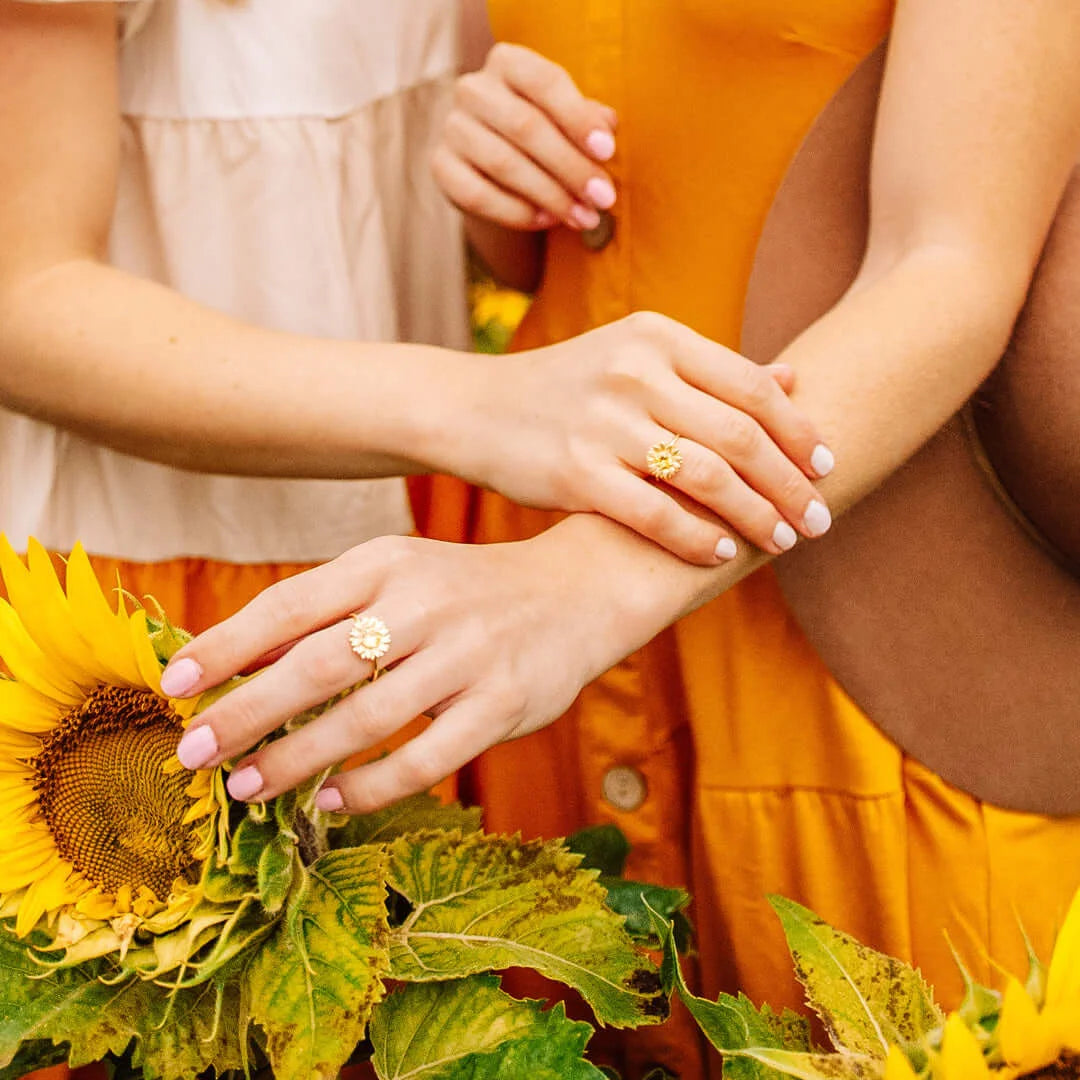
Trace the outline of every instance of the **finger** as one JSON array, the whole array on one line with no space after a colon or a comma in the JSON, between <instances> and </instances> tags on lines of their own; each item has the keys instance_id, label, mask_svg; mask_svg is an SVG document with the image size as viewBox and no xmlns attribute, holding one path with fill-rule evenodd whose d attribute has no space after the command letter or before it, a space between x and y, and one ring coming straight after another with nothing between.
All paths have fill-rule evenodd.
<instances>
[{"instance_id":1,"label":"finger","mask_svg":"<svg viewBox=\"0 0 1080 1080\"><path fill-rule=\"evenodd\" d=\"M808 539L822 535L832 525L826 504L806 475L753 417L672 377L658 385L653 416L663 430L675 431L691 442L679 445L687 464L672 483L697 499L702 491L710 495L705 504L749 539L762 546L762 535L757 529L745 531L749 520L763 526L760 514L750 518L737 516L735 508L750 509L744 496L731 506L719 505L711 499L745 495L713 458L717 454L759 495ZM771 534L776 521L770 523L766 536ZM713 455L701 453L700 447L706 447ZM700 444L697 451L690 443Z\"/></svg>"},{"instance_id":2,"label":"finger","mask_svg":"<svg viewBox=\"0 0 1080 1080\"><path fill-rule=\"evenodd\" d=\"M447 145L461 158L503 190L522 199L534 208L541 208L572 225L581 225L581 212L589 213L588 208L580 207L571 193L526 155L490 128L464 112L456 111L448 120L445 128ZM574 218L575 209L580 217Z\"/></svg>"},{"instance_id":3,"label":"finger","mask_svg":"<svg viewBox=\"0 0 1080 1080\"><path fill-rule=\"evenodd\" d=\"M432 157L432 172L444 195L463 212L488 220L505 227L524 231L551 227L552 222L544 219L542 210L516 195L502 189L445 146L441 146Z\"/></svg>"},{"instance_id":4,"label":"finger","mask_svg":"<svg viewBox=\"0 0 1080 1080\"><path fill-rule=\"evenodd\" d=\"M162 675L162 688L170 697L190 697L251 667L257 660L363 606L386 571L387 545L383 539L358 546L328 563L269 586L234 615L194 638L173 656Z\"/></svg>"},{"instance_id":5,"label":"finger","mask_svg":"<svg viewBox=\"0 0 1080 1080\"><path fill-rule=\"evenodd\" d=\"M353 621L347 619L304 638L282 658L259 675L220 698L192 721L180 742L176 755L187 769L208 768L236 758L287 721L353 687L373 674L373 662L361 658L352 649L348 640ZM400 611L388 652L378 661L383 667L408 655L416 646L417 621L402 617ZM245 799L246 780L233 795ZM236 786L237 772L230 780L230 792Z\"/></svg>"},{"instance_id":6,"label":"finger","mask_svg":"<svg viewBox=\"0 0 1080 1080\"><path fill-rule=\"evenodd\" d=\"M820 478L831 472L834 459L816 426L783 391L774 375L766 368L753 364L740 355L682 327L675 330L681 337L674 354L674 370L685 380L707 394L751 416L764 428L786 455L808 475Z\"/></svg>"},{"instance_id":7,"label":"finger","mask_svg":"<svg viewBox=\"0 0 1080 1080\"><path fill-rule=\"evenodd\" d=\"M795 372L787 363L776 362L765 366L763 370L770 376L785 393L789 394L793 391L795 384Z\"/></svg>"},{"instance_id":8,"label":"finger","mask_svg":"<svg viewBox=\"0 0 1080 1080\"><path fill-rule=\"evenodd\" d=\"M680 438L676 445L682 462L677 471L668 478L658 481L681 492L719 516L740 535L770 554L778 555L792 548L797 540L796 532L774 505L746 482L724 458L690 439ZM803 483L807 481L788 461L788 466ZM661 441L665 438L664 433L658 432Z\"/></svg>"},{"instance_id":9,"label":"finger","mask_svg":"<svg viewBox=\"0 0 1080 1080\"><path fill-rule=\"evenodd\" d=\"M585 97L578 88L566 69L530 49L507 43L500 43L489 54L488 69L496 73L520 96L530 101L551 119L575 146L592 155L589 139L597 133L608 134L610 142L593 138L591 142L601 150L595 159L606 160L614 153L614 111L605 105ZM603 155L610 145L610 153Z\"/></svg>"},{"instance_id":10,"label":"finger","mask_svg":"<svg viewBox=\"0 0 1080 1080\"><path fill-rule=\"evenodd\" d=\"M410 795L425 791L509 734L517 718L501 716L494 702L478 695L460 699L421 733L384 758L337 775L328 780L316 798L316 805L322 810L359 814L382 808Z\"/></svg>"},{"instance_id":11,"label":"finger","mask_svg":"<svg viewBox=\"0 0 1080 1080\"><path fill-rule=\"evenodd\" d=\"M458 95L462 102L462 110L468 112L526 154L559 183L577 200L595 211L608 209L616 202L616 193L609 175L592 160L588 152L575 144L573 140L542 107L513 92L511 88L488 73L477 73L475 84L460 79Z\"/></svg>"},{"instance_id":12,"label":"finger","mask_svg":"<svg viewBox=\"0 0 1080 1080\"><path fill-rule=\"evenodd\" d=\"M460 664L448 662L442 650L429 649L416 652L373 682L360 687L320 716L281 739L274 740L251 757L239 762L229 783L243 771L243 798L266 800L292 788L358 752L377 746L405 725L461 690Z\"/></svg>"},{"instance_id":13,"label":"finger","mask_svg":"<svg viewBox=\"0 0 1080 1080\"><path fill-rule=\"evenodd\" d=\"M687 561L697 565L712 566L731 559L737 554L738 546L730 531L712 517L682 503L671 489L654 485L632 471L620 468L613 468L600 475L593 497L596 511L627 526L643 536Z\"/></svg>"}]
</instances>

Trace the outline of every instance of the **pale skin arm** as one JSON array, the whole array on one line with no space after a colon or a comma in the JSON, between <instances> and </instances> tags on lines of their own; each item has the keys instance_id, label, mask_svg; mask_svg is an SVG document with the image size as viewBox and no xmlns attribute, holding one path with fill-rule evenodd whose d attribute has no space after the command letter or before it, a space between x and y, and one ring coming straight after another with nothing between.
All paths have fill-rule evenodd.
<instances>
[{"instance_id":1,"label":"pale skin arm","mask_svg":"<svg viewBox=\"0 0 1080 1080\"><path fill-rule=\"evenodd\" d=\"M367 811L430 785L495 742L528 733L553 720L586 683L670 623L730 587L767 559L745 552L719 569L689 568L618 526L593 516L576 516L528 543L471 548L404 540L360 549L295 583L285 582L181 651L165 675L177 693L191 693L215 684L274 647L303 636L297 648L201 715L185 740L184 758L192 767L237 757L288 718L369 675L372 665L351 655L345 644L348 611L367 608L394 627L393 670L306 727L243 758L233 778L234 796L259 799L273 796L385 737L423 710L437 718L426 731L383 759L330 778L317 799L322 808ZM841 463L826 485L833 507L850 507L904 462L969 397L1001 355L1080 140L1080 6L1058 0L901 0L896 18L873 158L871 233L864 267L847 296L789 347L782 358L798 371L797 400L822 423ZM431 581L454 580L453 601L431 605Z\"/></svg>"}]
</instances>

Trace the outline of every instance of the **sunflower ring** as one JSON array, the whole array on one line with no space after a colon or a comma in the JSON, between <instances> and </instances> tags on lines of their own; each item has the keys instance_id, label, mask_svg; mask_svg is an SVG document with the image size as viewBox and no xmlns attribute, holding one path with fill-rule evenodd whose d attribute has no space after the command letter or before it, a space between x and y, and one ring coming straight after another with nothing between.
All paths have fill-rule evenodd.
<instances>
[{"instance_id":1,"label":"sunflower ring","mask_svg":"<svg viewBox=\"0 0 1080 1080\"><path fill-rule=\"evenodd\" d=\"M646 465L648 473L657 480L668 481L674 478L683 466L683 456L677 445L681 437L676 434L669 439L660 441L652 445L649 449L646 456Z\"/></svg>"},{"instance_id":2,"label":"sunflower ring","mask_svg":"<svg viewBox=\"0 0 1080 1080\"><path fill-rule=\"evenodd\" d=\"M378 661L388 652L392 641L390 630L384 621L376 616L354 613L351 617L351 625L348 638L350 649L362 659L370 661L375 665L370 680L375 681L380 672Z\"/></svg>"}]
</instances>

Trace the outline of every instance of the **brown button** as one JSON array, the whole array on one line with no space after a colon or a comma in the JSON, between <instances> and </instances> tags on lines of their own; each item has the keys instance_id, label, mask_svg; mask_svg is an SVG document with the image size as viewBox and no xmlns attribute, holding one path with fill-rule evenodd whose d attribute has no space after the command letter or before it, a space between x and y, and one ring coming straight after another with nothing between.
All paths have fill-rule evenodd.
<instances>
[{"instance_id":1,"label":"brown button","mask_svg":"<svg viewBox=\"0 0 1080 1080\"><path fill-rule=\"evenodd\" d=\"M598 252L606 248L613 238L615 233L615 218L608 211L600 211L600 221L596 227L581 232L582 243L591 251Z\"/></svg>"},{"instance_id":2,"label":"brown button","mask_svg":"<svg viewBox=\"0 0 1080 1080\"><path fill-rule=\"evenodd\" d=\"M647 785L644 777L637 769L627 766L614 766L605 773L602 782L602 792L606 801L616 809L626 812L637 810L643 803L647 795Z\"/></svg>"}]
</instances>

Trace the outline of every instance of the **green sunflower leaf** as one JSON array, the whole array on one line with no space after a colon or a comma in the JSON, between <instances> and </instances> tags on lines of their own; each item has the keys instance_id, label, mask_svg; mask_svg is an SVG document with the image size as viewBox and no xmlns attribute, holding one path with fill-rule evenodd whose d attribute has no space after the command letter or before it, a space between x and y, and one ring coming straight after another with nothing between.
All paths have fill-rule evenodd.
<instances>
[{"instance_id":1,"label":"green sunflower leaf","mask_svg":"<svg viewBox=\"0 0 1080 1080\"><path fill-rule=\"evenodd\" d=\"M880 1060L865 1055L816 1053L754 1048L739 1052L741 1058L725 1063L724 1077L736 1077L742 1080L764 1080L779 1076L796 1078L800 1080L881 1080L882 1068ZM735 1065L748 1067L747 1071L734 1069Z\"/></svg>"},{"instance_id":2,"label":"green sunflower leaf","mask_svg":"<svg viewBox=\"0 0 1080 1080\"><path fill-rule=\"evenodd\" d=\"M407 982L435 981L510 967L528 967L578 990L602 1024L624 1027L660 1022L669 1011L656 969L623 929L622 919L605 906L605 894L593 871L580 871L579 858L557 842L522 842L515 837L437 832L403 837L389 846L391 863L388 885L413 907L391 934L392 977Z\"/></svg>"},{"instance_id":3,"label":"green sunflower leaf","mask_svg":"<svg viewBox=\"0 0 1080 1080\"><path fill-rule=\"evenodd\" d=\"M580 830L567 838L566 846L572 851L582 855L581 868L586 869L597 869L601 874L614 878L621 878L624 872L625 863L630 851L630 844L622 830L611 824L602 824Z\"/></svg>"},{"instance_id":4,"label":"green sunflower leaf","mask_svg":"<svg viewBox=\"0 0 1080 1080\"><path fill-rule=\"evenodd\" d=\"M340 820L342 824L330 830L329 839L333 849L390 842L409 834L432 830L451 831L456 830L463 834L480 831L481 825L481 809L475 807L465 808L458 803L443 804L436 796L422 792L375 812Z\"/></svg>"},{"instance_id":5,"label":"green sunflower leaf","mask_svg":"<svg viewBox=\"0 0 1080 1080\"><path fill-rule=\"evenodd\" d=\"M920 973L903 962L873 950L827 924L809 910L783 897L769 898L782 923L798 976L806 991L808 1001L821 1018L836 1048L850 1053L884 1060L890 1045L921 1041L929 1032L942 1025L945 1019Z\"/></svg>"},{"instance_id":6,"label":"green sunflower leaf","mask_svg":"<svg viewBox=\"0 0 1080 1080\"><path fill-rule=\"evenodd\" d=\"M58 1045L49 1040L33 1040L21 1045L9 1064L0 1070L0 1080L18 1080L33 1071L66 1062L68 1054L67 1043Z\"/></svg>"},{"instance_id":7,"label":"green sunflower leaf","mask_svg":"<svg viewBox=\"0 0 1080 1080\"><path fill-rule=\"evenodd\" d=\"M282 918L272 937L258 950L248 970L246 985L251 1018L266 1034L268 1055L277 1076L317 1079L335 1077L363 1036L372 1007L383 995L383 980L388 968L385 887L388 865L386 852L377 846L329 852L308 868L290 896Z\"/></svg>"},{"instance_id":8,"label":"green sunflower leaf","mask_svg":"<svg viewBox=\"0 0 1080 1080\"><path fill-rule=\"evenodd\" d=\"M374 1049L373 1064L380 1080L497 1080L508 1077L527 1077L531 1080L603 1080L605 1074L581 1056L593 1031L589 1024L568 1020L561 1003L544 1012L540 1001L514 999L501 991L496 976L478 976L449 982L407 985L391 995L375 1009L369 1033Z\"/></svg>"},{"instance_id":9,"label":"green sunflower leaf","mask_svg":"<svg viewBox=\"0 0 1080 1080\"><path fill-rule=\"evenodd\" d=\"M274 914L281 910L291 887L297 865L296 844L286 836L278 835L264 848L259 858L257 877L259 893L263 906L267 912Z\"/></svg>"}]
</instances>

